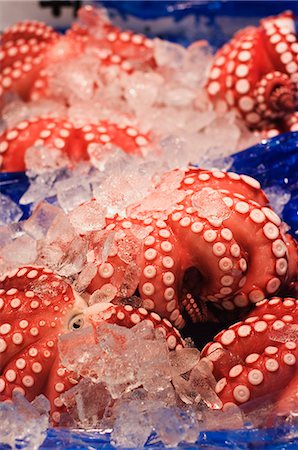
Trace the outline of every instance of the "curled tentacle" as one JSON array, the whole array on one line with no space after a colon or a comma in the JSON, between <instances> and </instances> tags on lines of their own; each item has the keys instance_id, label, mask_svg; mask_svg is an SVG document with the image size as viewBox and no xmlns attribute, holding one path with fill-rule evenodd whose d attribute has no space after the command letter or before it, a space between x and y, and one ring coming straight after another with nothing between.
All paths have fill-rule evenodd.
<instances>
[{"instance_id":1,"label":"curled tentacle","mask_svg":"<svg viewBox=\"0 0 298 450\"><path fill-rule=\"evenodd\" d=\"M209 73L206 88L211 99L214 103L221 102L229 109L234 109L250 128L259 130L276 129L280 132L290 131L285 121L288 114L297 110L297 82L298 60L298 47L293 14L289 12L285 12L277 16L271 17L262 20L259 27L249 27L235 34L232 40L223 46L217 53ZM272 131L271 135L276 133Z\"/></svg>"},{"instance_id":2,"label":"curled tentacle","mask_svg":"<svg viewBox=\"0 0 298 450\"><path fill-rule=\"evenodd\" d=\"M224 405L232 403L241 405L270 393L273 401L277 402L277 408L280 412L285 406L285 398L296 401L293 395L297 389L292 382L297 378L297 360L298 356L297 335L294 330L298 323L298 300L291 298L282 299L277 297L270 300L265 300L259 303L245 321L236 323L228 329L221 332L215 337L213 342L207 344L202 351L202 355L212 361L213 373L217 381L216 391ZM290 401L287 406L287 413L291 408Z\"/></svg>"}]
</instances>

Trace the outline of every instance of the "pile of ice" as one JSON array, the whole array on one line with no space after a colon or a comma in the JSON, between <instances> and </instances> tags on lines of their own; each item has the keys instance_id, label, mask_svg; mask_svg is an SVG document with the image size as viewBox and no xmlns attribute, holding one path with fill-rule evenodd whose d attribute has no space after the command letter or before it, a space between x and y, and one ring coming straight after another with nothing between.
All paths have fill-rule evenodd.
<instances>
[{"instance_id":1,"label":"pile of ice","mask_svg":"<svg viewBox=\"0 0 298 450\"><path fill-rule=\"evenodd\" d=\"M210 367L210 363L206 358L201 359L199 350L191 347L169 352L164 335L159 329L154 329L150 321L143 321L129 329L113 324L99 323L95 333L92 327L84 328L75 333L60 336L59 348L62 365L82 378L79 383L61 396L63 402L67 408L69 416L64 418L65 423L82 428L112 430L111 438L116 447L143 447L148 440L162 441L166 446L176 446L181 442L194 443L198 438L200 431L219 428L232 429L240 428L243 424L242 412L236 406L225 411L221 411L222 404L215 392L215 380Z\"/></svg>"},{"instance_id":2,"label":"pile of ice","mask_svg":"<svg viewBox=\"0 0 298 450\"><path fill-rule=\"evenodd\" d=\"M49 426L49 416L50 404L46 397L42 395L35 398L30 404L20 392L14 391L12 395L12 401L0 402L0 444L7 445L12 449L23 448L30 450L37 450L46 438L46 433Z\"/></svg>"}]
</instances>

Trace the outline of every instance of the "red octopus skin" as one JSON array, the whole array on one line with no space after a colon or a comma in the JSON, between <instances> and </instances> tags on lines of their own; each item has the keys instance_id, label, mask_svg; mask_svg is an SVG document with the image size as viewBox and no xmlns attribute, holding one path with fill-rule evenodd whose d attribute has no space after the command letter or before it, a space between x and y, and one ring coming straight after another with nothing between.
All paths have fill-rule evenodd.
<instances>
[{"instance_id":1,"label":"red octopus skin","mask_svg":"<svg viewBox=\"0 0 298 450\"><path fill-rule=\"evenodd\" d=\"M270 393L276 402L276 412L285 413L292 409L297 411L298 406L297 389L298 350L297 341L297 331L286 335L288 329L292 326L297 327L298 321L298 299L274 297L270 300L264 300L258 303L249 316L242 322L238 322L226 330L221 331L212 342L207 344L202 351L202 357L206 357L212 361L214 375L217 380L216 391L224 405L232 403L242 405ZM277 340L273 333L284 334L284 339Z\"/></svg>"},{"instance_id":2,"label":"red octopus skin","mask_svg":"<svg viewBox=\"0 0 298 450\"><path fill-rule=\"evenodd\" d=\"M268 205L268 201L257 181L245 175L190 168L182 174L175 196L179 197L176 205L169 209L167 218L160 219L160 211L144 211L142 216L138 213L140 205L133 205L125 218L115 217L107 220L105 230L116 232L114 243L105 264L97 263L100 250L97 238L90 239L89 250L90 263L98 264L98 271L88 287L90 293L102 288L107 284L115 286L115 298L120 295L123 278L130 266L122 250L123 242L129 242L134 249L136 239L133 233L134 226L143 226L148 235L142 242L142 249L130 257L140 269L138 280L138 289L145 308L155 311L168 319L178 328L182 328L185 323L182 313L186 311L194 323L202 321L202 310L205 302L211 302L218 308L229 310L246 307L274 294L282 287L293 288L297 277L297 246L294 240L285 234L279 218ZM208 219L199 216L198 210L194 206L194 201L201 202L208 192L216 196L220 206L226 215L222 220ZM142 205L151 205L160 194L158 189L149 197L149 201L143 200ZM164 176L170 180L177 171L173 171ZM184 278L188 272L188 280Z\"/></svg>"},{"instance_id":3,"label":"red octopus skin","mask_svg":"<svg viewBox=\"0 0 298 450\"><path fill-rule=\"evenodd\" d=\"M215 56L214 61L209 73L206 87L210 97L215 102L222 101L229 109L234 108L250 128L265 129L278 127L279 131L295 131L297 128L291 126L288 117L292 115L297 107L298 42L295 33L295 21L292 13L288 11L274 17L269 17L261 21L259 27L249 27L236 33L233 39L222 47Z\"/></svg>"},{"instance_id":4,"label":"red octopus skin","mask_svg":"<svg viewBox=\"0 0 298 450\"><path fill-rule=\"evenodd\" d=\"M20 391L30 401L42 393L49 398L51 405L51 415L53 422L57 424L64 409L59 396L77 382L76 376L72 373L67 372L60 363L57 345L59 335L76 330L71 326L79 318L81 327L84 323L95 326L102 321L130 328L141 321L150 321L156 329L162 328L169 349L173 350L185 345L178 331L167 321L162 319L155 313L150 313L143 308L134 308L129 305L96 304L89 308L86 304L61 277L44 268L26 266L16 270L1 279L0 286L0 401L10 399L15 390Z\"/></svg>"},{"instance_id":5,"label":"red octopus skin","mask_svg":"<svg viewBox=\"0 0 298 450\"><path fill-rule=\"evenodd\" d=\"M149 143L150 137L141 133L133 127L129 126L122 126L104 121L94 124L87 125L77 128L66 118L40 117L35 117L19 123L13 128L7 130L0 134L0 170L9 172L14 171L22 171L26 170L24 158L26 149L34 145L43 146L60 150L64 152L72 162L76 162L89 159L88 148L89 144L111 144L122 149L125 153L142 155L142 148ZM98 159L102 156L98 154Z\"/></svg>"}]
</instances>

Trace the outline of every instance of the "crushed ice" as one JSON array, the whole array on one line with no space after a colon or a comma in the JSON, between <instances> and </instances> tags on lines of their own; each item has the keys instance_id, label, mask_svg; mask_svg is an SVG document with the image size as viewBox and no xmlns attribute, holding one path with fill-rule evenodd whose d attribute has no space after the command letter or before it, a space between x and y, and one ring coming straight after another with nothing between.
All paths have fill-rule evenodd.
<instances>
[{"instance_id":1,"label":"crushed ice","mask_svg":"<svg viewBox=\"0 0 298 450\"><path fill-rule=\"evenodd\" d=\"M228 430L243 426L242 412L236 406L228 414L219 410L222 405L214 390L216 382L211 372L209 360L200 359L200 353L197 349L188 347L175 351L169 352L163 335L153 328L149 321L143 321L129 329L113 324L99 322L96 327L86 327L74 333L60 336L59 347L61 360L66 369L81 377L80 382L61 396L69 414L68 419L73 426L88 428L112 429L112 441L116 447L143 447L150 436L168 446L176 446L182 441L192 443L196 441L201 430L218 429L218 423ZM216 418L210 411L210 407L217 408Z\"/></svg>"}]
</instances>

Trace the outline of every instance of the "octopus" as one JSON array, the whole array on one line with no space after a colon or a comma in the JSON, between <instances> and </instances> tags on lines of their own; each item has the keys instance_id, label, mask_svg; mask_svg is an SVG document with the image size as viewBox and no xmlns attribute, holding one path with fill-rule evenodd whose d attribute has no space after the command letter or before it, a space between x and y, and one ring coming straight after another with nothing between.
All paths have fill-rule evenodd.
<instances>
[{"instance_id":1,"label":"octopus","mask_svg":"<svg viewBox=\"0 0 298 450\"><path fill-rule=\"evenodd\" d=\"M65 64L66 61L73 60L87 52L96 56L103 67L116 67L128 74L136 68L146 65L148 61L152 59L153 49L153 41L140 34L135 34L129 31L122 31L111 24L107 17L103 16L101 12L91 6L84 6L79 11L79 22L74 24L65 35L58 34L52 28L41 22L31 21L20 22L4 30L1 39L0 61L3 69L0 78L0 98L10 92L16 93L25 101L51 97L52 93L48 82L49 68L54 64Z\"/></svg>"},{"instance_id":2,"label":"octopus","mask_svg":"<svg viewBox=\"0 0 298 450\"><path fill-rule=\"evenodd\" d=\"M99 303L89 307L85 301L59 276L45 268L24 266L1 278L0 302L0 401L10 399L15 390L25 395L28 400L32 400L41 393L47 396L51 404L51 417L54 424L58 424L64 408L60 395L75 385L78 381L74 374L69 372L62 366L58 351L58 339L60 335L74 332L89 325L93 326L95 331L101 321L129 328L142 321L149 321L155 329L162 329L168 346L171 351L184 345L184 341L172 324L155 313L142 308L134 308L129 305L114 305L110 303Z\"/></svg>"},{"instance_id":3,"label":"octopus","mask_svg":"<svg viewBox=\"0 0 298 450\"><path fill-rule=\"evenodd\" d=\"M208 75L206 89L213 103L223 103L227 109L234 109L237 113L251 129L264 130L270 137L282 132L298 130L297 100L298 66L298 44L295 32L295 23L294 16L289 10L279 15L263 19L258 27L248 27L236 33L232 40L224 45L216 54Z\"/></svg>"},{"instance_id":4,"label":"octopus","mask_svg":"<svg viewBox=\"0 0 298 450\"><path fill-rule=\"evenodd\" d=\"M125 217L114 216L106 219L106 227L99 233L113 233L114 240L107 258L102 264L100 258L102 242L96 234L89 236L89 261L97 265L97 272L87 288L90 293L110 289L112 302L121 295L126 277L137 268L139 272L132 278L131 289L127 289L127 295L133 295L135 291L141 298L146 309L154 311L171 321L179 329L184 327L186 313L195 324L208 317L206 304L212 304L215 309L238 312L286 288L294 291L297 286L297 244L284 230L282 222L270 207L258 181L248 176L230 172L212 171L191 167L186 170L175 170L165 174L156 189L138 204L131 205ZM145 236L139 243L135 235L142 230Z\"/></svg>"}]
</instances>

